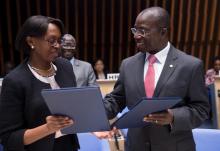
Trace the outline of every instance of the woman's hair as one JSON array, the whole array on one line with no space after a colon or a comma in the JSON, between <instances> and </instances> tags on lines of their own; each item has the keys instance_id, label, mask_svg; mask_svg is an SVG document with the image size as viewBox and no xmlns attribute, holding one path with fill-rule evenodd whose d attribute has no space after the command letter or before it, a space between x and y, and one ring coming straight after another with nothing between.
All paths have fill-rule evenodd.
<instances>
[{"instance_id":1,"label":"woman's hair","mask_svg":"<svg viewBox=\"0 0 220 151\"><path fill-rule=\"evenodd\" d=\"M104 65L104 63L103 59L99 58L93 61L93 66L95 66L98 61L101 61Z\"/></svg>"},{"instance_id":2,"label":"woman's hair","mask_svg":"<svg viewBox=\"0 0 220 151\"><path fill-rule=\"evenodd\" d=\"M29 56L30 51L31 49L29 45L27 43L26 38L29 36L37 37L41 37L45 35L47 31L48 27L48 26L50 23L54 24L58 26L61 32L61 34L63 34L64 26L61 20L49 17L43 16L37 15L39 16L32 16L27 19L19 31L16 38L15 44L15 48L20 51L23 50L25 54Z\"/></svg>"}]
</instances>

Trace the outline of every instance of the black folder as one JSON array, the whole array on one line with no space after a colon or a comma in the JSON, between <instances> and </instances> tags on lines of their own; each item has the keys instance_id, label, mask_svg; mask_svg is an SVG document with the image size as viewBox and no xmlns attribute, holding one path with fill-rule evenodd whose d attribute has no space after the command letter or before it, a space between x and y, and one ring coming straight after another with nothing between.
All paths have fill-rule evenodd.
<instances>
[{"instance_id":1,"label":"black folder","mask_svg":"<svg viewBox=\"0 0 220 151\"><path fill-rule=\"evenodd\" d=\"M118 129L131 128L143 127L151 123L144 122L143 120L144 116L145 116L149 114L164 111L174 106L183 99L179 98L181 97L166 97L162 98L144 98L138 103L130 110L126 113L122 115L119 119L112 124L112 126L116 126Z\"/></svg>"},{"instance_id":2,"label":"black folder","mask_svg":"<svg viewBox=\"0 0 220 151\"><path fill-rule=\"evenodd\" d=\"M99 87L80 87L82 88L70 87L72 88L52 89L46 89L41 92L44 99L48 107L52 114L57 115L65 115L73 119L75 123L71 126L63 129L60 131L65 134L80 133L84 132L103 131L110 130L110 125L107 117L106 114L103 102L101 93Z\"/></svg>"}]
</instances>

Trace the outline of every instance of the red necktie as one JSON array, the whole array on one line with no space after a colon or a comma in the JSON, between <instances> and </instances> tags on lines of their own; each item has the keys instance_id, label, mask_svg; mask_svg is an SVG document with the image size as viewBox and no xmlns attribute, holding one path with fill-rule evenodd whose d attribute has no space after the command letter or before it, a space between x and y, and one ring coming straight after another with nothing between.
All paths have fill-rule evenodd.
<instances>
[{"instance_id":1,"label":"red necktie","mask_svg":"<svg viewBox=\"0 0 220 151\"><path fill-rule=\"evenodd\" d=\"M145 82L145 92L147 97L152 97L154 92L155 82L155 73L153 65L156 61L157 60L155 56L153 55L149 55L148 60L148 69L146 74L144 84Z\"/></svg>"}]
</instances>

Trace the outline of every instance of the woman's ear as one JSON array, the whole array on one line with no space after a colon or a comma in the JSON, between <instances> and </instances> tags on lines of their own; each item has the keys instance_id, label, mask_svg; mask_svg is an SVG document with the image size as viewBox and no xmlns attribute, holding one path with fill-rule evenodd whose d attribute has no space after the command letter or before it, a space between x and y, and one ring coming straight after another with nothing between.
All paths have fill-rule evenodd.
<instances>
[{"instance_id":1,"label":"woman's ear","mask_svg":"<svg viewBox=\"0 0 220 151\"><path fill-rule=\"evenodd\" d=\"M26 41L28 45L29 45L31 49L34 49L35 47L35 43L34 38L33 38L29 36L27 38L26 36Z\"/></svg>"}]
</instances>

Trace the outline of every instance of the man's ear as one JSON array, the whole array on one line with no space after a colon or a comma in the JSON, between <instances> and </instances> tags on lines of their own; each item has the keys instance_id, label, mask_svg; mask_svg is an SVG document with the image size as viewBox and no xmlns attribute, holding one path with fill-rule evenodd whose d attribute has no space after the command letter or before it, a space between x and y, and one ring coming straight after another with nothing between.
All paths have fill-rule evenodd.
<instances>
[{"instance_id":1,"label":"man's ear","mask_svg":"<svg viewBox=\"0 0 220 151\"><path fill-rule=\"evenodd\" d=\"M168 29L166 28L162 28L161 31L161 35L164 36L168 34Z\"/></svg>"},{"instance_id":2,"label":"man's ear","mask_svg":"<svg viewBox=\"0 0 220 151\"><path fill-rule=\"evenodd\" d=\"M28 36L27 38L26 36L26 41L28 45L29 45L31 49L34 49L35 47L35 41L33 37Z\"/></svg>"}]
</instances>

